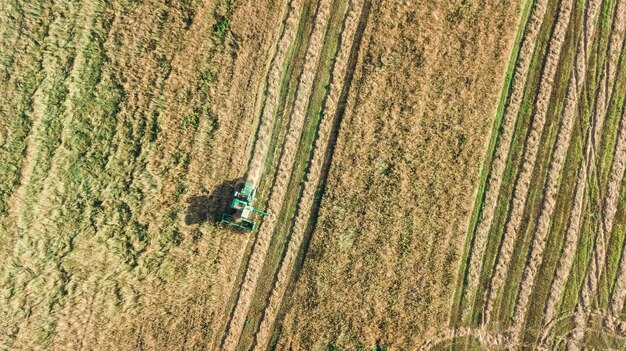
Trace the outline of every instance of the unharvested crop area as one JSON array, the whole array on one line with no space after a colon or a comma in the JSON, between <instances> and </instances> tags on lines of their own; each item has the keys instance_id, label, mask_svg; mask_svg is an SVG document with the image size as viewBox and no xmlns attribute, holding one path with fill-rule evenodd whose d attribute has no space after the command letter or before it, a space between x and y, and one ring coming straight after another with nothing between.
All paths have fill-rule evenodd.
<instances>
[{"instance_id":1,"label":"unharvested crop area","mask_svg":"<svg viewBox=\"0 0 626 351\"><path fill-rule=\"evenodd\" d=\"M409 1L335 0L118 0L40 1L0 0L0 350L293 350L536 349L626 349L626 189L623 185L626 162L626 62L625 47L626 0ZM252 232L239 231L218 222L242 179L258 186L256 207L271 214Z\"/></svg>"}]
</instances>

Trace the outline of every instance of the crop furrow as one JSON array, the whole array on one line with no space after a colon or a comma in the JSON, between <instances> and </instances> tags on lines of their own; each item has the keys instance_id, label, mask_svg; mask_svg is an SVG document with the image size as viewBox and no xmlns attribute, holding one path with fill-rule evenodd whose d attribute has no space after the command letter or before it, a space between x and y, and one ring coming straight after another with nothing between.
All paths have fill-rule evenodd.
<instances>
[{"instance_id":1,"label":"crop furrow","mask_svg":"<svg viewBox=\"0 0 626 351\"><path fill-rule=\"evenodd\" d=\"M555 28L549 46L549 51L544 68L543 77L540 86L531 129L526 140L525 151L521 172L518 176L508 222L507 222L494 274L485 295L485 322L489 323L496 299L505 280L505 275L511 259L513 249L522 219L527 195L538 152L542 132L544 127L558 62L570 18L572 7L572 1L566 1L562 3Z\"/></svg>"},{"instance_id":2,"label":"crop furrow","mask_svg":"<svg viewBox=\"0 0 626 351\"><path fill-rule=\"evenodd\" d=\"M482 205L483 210L475 233L468 271L468 279L466 291L466 298L469 302L463 312L463 319L468 318L471 312L482 268L483 260L490 228L493 221L498 197L513 136L515 123L521 105L529 69L543 19L547 6L547 0L537 0L534 5L532 14L528 22L522 45L519 52L518 61L515 69L510 98L504 114L498 145L495 151L495 156L491 165L485 198Z\"/></svg>"},{"instance_id":3,"label":"crop furrow","mask_svg":"<svg viewBox=\"0 0 626 351\"><path fill-rule=\"evenodd\" d=\"M323 0L319 5L315 19L314 27L306 55L306 61L299 81L297 95L291 115L289 129L284 142L274 185L271 190L268 206L268 212L276 214L267 219L261 227L258 233L234 310L222 344L222 350L234 350L242 333L245 317L249 309L258 279L269 247L270 241L278 220L278 214L281 210L296 154L302 130L317 66L319 62L321 48L330 14L331 0ZM257 180L262 168L255 165L261 160L253 159L253 167L248 175L249 180ZM261 149L268 148L261 143Z\"/></svg>"},{"instance_id":4,"label":"crop furrow","mask_svg":"<svg viewBox=\"0 0 626 351\"><path fill-rule=\"evenodd\" d=\"M544 187L544 197L536 231L531 246L531 254L524 271L521 288L519 293L516 307L513 317L513 322L518 327L513 329L515 334L520 332L525 318L533 285L541 263L546 245L549 228L556 202L556 198L559 188L559 180L566 158L572 133L572 129L580 92L586 76L588 56L584 48L587 37L581 36L577 45L575 66L572 68L573 74L569 82L557 142L554 148L546 183ZM596 18L601 0L596 0L591 2L587 13L588 17L585 26L585 33L593 33L595 29ZM515 341L519 335L513 335Z\"/></svg>"},{"instance_id":5,"label":"crop furrow","mask_svg":"<svg viewBox=\"0 0 626 351\"><path fill-rule=\"evenodd\" d=\"M339 98L344 85L347 68L354 43L357 32L357 27L363 23L362 15L363 5L361 1L357 0L351 4L350 11L345 21L341 44L334 66L332 76L336 78L331 85L327 98L324 112L318 133L315 148L299 206L299 210L294 223L291 236L285 255L263 314L261 324L255 338L255 350L265 349L269 340L270 335L288 285L294 262L300 249L310 221L315 197L315 192L319 189L324 159L328 152L328 146L332 129L337 113ZM359 47L357 42L355 47Z\"/></svg>"}]
</instances>

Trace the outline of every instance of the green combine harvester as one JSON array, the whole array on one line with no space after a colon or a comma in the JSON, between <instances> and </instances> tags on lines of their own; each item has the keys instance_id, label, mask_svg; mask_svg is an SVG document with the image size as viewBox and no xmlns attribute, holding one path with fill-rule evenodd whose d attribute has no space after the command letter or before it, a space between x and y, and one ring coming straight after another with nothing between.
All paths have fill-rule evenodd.
<instances>
[{"instance_id":1,"label":"green combine harvester","mask_svg":"<svg viewBox=\"0 0 626 351\"><path fill-rule=\"evenodd\" d=\"M233 199L230 205L228 212L222 214L221 222L235 227L249 231L252 231L256 229L257 223L251 220L250 218L254 212L258 213L264 216L269 216L269 214L254 208L253 205L255 198L256 189L253 183L250 182L246 182L239 190L235 190Z\"/></svg>"}]
</instances>

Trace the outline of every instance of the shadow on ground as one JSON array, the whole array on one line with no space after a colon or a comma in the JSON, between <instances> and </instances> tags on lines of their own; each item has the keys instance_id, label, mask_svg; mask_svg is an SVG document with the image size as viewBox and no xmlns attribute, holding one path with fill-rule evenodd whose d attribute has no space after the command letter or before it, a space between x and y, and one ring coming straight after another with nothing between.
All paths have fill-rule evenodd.
<instances>
[{"instance_id":1,"label":"shadow on ground","mask_svg":"<svg viewBox=\"0 0 626 351\"><path fill-rule=\"evenodd\" d=\"M236 185L241 180L237 179L224 182L213 189L210 195L202 195L192 196L187 199L187 212L185 218L185 223L188 225L197 224L209 221L219 221L222 213L227 209Z\"/></svg>"}]
</instances>

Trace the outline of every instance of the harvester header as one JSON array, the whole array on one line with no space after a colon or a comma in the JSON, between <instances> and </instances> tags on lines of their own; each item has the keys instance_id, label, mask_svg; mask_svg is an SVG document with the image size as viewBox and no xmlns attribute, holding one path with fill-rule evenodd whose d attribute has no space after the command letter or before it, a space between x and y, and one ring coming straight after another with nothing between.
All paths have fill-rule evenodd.
<instances>
[{"instance_id":1,"label":"harvester header","mask_svg":"<svg viewBox=\"0 0 626 351\"><path fill-rule=\"evenodd\" d=\"M255 199L256 189L252 182L246 182L242 185L240 184L234 193L233 199L227 212L222 214L221 222L235 227L249 231L255 230L258 224L250 219L255 212L264 216L269 216L269 214L254 208L253 203Z\"/></svg>"}]
</instances>

